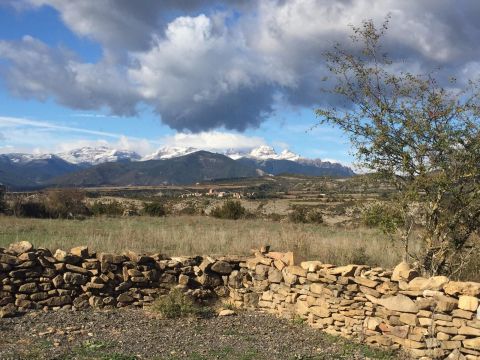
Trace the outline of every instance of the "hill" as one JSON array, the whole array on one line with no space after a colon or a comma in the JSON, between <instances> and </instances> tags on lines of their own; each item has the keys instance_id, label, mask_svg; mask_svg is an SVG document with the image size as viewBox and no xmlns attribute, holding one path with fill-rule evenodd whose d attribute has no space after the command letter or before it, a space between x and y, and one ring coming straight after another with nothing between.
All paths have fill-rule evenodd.
<instances>
[{"instance_id":1,"label":"hill","mask_svg":"<svg viewBox=\"0 0 480 360\"><path fill-rule=\"evenodd\" d=\"M10 188L17 189L28 189L41 187L43 183L51 178L78 171L83 168L78 165L70 163L54 155L42 158L34 159L27 161L21 161L17 158L5 155L0 155L0 182Z\"/></svg>"},{"instance_id":2,"label":"hill","mask_svg":"<svg viewBox=\"0 0 480 360\"><path fill-rule=\"evenodd\" d=\"M323 162L301 162L289 160L278 159L270 159L262 160L244 157L237 160L241 164L259 169L266 173L274 175L285 174L293 174L313 176L349 177L355 175L352 169L337 163Z\"/></svg>"}]
</instances>

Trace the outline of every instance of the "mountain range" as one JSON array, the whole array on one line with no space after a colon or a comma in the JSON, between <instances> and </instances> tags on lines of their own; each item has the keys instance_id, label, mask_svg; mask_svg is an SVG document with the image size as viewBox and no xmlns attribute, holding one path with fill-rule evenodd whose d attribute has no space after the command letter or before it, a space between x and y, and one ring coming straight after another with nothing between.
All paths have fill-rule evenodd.
<instances>
[{"instance_id":1,"label":"mountain range","mask_svg":"<svg viewBox=\"0 0 480 360\"><path fill-rule=\"evenodd\" d=\"M134 151L112 149L103 147L86 147L56 154L26 154L20 153L0 154L0 182L14 189L24 189L51 186L91 186L114 185L123 186L134 185L189 184L208 180L269 175L277 175L283 173L299 174L315 176L324 176L347 177L355 174L350 168L337 163L327 162L316 159L306 159L286 149L279 154L270 146L261 146L248 152L239 152L231 149L219 154L190 147L164 147L149 155L143 157Z\"/></svg>"}]
</instances>

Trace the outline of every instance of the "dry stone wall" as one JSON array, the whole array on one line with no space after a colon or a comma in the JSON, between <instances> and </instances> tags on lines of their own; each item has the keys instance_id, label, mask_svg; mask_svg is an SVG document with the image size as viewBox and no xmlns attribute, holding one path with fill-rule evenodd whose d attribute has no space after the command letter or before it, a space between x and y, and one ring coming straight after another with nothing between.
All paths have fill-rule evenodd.
<instances>
[{"instance_id":1,"label":"dry stone wall","mask_svg":"<svg viewBox=\"0 0 480 360\"><path fill-rule=\"evenodd\" d=\"M0 317L11 316L30 309L61 309L103 308L150 305L158 296L166 294L174 287L179 287L200 301L214 297L227 298L237 306L259 310L290 318L303 318L312 326L329 333L359 340L374 345L404 349L414 357L428 359L480 359L480 312L479 307L480 283L456 282L442 276L422 278L405 263L398 265L393 271L361 265L334 266L317 261L306 261L296 265L293 253L259 251L251 258L233 257L166 257L159 254L143 255L128 251L121 255L91 252L87 247L77 247L67 252L59 250L53 253L47 249L34 249L29 242L20 242L0 251Z\"/></svg>"}]
</instances>

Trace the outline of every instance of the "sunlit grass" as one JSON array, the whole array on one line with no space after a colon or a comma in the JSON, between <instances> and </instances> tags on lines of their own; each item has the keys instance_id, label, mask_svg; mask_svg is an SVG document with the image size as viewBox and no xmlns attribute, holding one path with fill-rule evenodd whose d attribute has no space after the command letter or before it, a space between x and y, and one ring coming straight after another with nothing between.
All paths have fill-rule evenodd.
<instances>
[{"instance_id":1,"label":"sunlit grass","mask_svg":"<svg viewBox=\"0 0 480 360\"><path fill-rule=\"evenodd\" d=\"M98 251L120 252L127 249L143 252L159 252L169 255L225 254L248 255L251 249L268 244L276 251L294 251L303 257L335 264L356 263L366 263L377 266L392 267L401 260L401 252L398 246L377 230L362 227L353 229L322 225L304 224L294 224L287 222L274 222L262 220L224 220L198 216L182 216L161 218L145 217L119 218L93 218L82 221L70 220L49 220L0 217L0 246L5 246L12 242L27 240L40 247L68 249L80 245L87 245L92 249Z\"/></svg>"}]
</instances>

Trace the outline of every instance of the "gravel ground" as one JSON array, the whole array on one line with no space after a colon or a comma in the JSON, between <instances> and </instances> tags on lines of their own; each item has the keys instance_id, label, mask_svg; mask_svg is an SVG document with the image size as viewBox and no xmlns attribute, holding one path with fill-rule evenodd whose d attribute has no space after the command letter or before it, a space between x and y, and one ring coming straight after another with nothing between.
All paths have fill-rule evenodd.
<instances>
[{"instance_id":1,"label":"gravel ground","mask_svg":"<svg viewBox=\"0 0 480 360\"><path fill-rule=\"evenodd\" d=\"M67 311L31 312L19 317L0 320L0 359L92 359L115 360L150 359L189 359L193 360L208 359L313 359L398 359L394 355L353 343L340 338L330 336L300 323L277 318L267 314L248 312L241 312L233 316L204 318L159 319L142 310L127 309L104 311Z\"/></svg>"}]
</instances>

